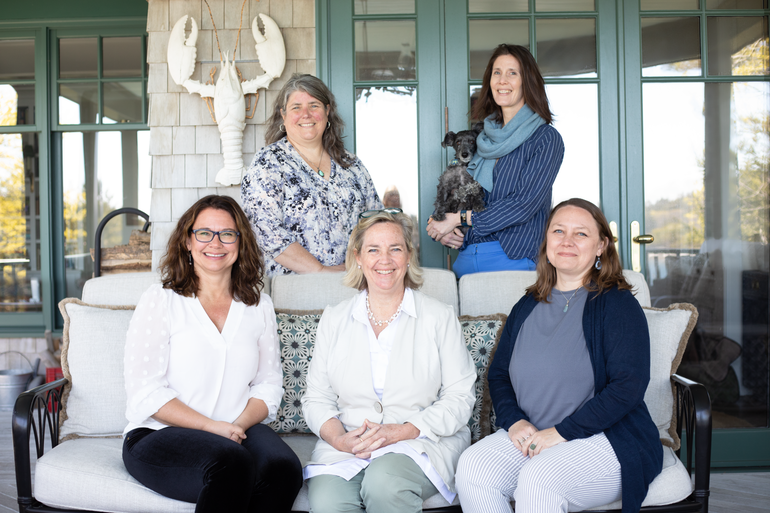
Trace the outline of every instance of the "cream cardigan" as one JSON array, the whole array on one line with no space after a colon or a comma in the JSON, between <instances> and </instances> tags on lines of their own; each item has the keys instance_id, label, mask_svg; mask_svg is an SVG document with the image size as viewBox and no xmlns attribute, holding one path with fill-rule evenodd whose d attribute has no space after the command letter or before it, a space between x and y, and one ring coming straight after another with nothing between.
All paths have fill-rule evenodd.
<instances>
[{"instance_id":1,"label":"cream cardigan","mask_svg":"<svg viewBox=\"0 0 770 513\"><path fill-rule=\"evenodd\" d=\"M454 491L454 474L459 456L470 444L470 431L467 425L474 402L475 367L464 343L460 325L451 307L415 291L414 295L417 318L405 316L400 319L390 358L381 405L372 387L371 367L366 325L351 316L356 297L325 310L318 327L313 358L308 375L307 391L302 400L304 415L310 429L319 436L321 427L328 419L338 416L348 432L362 425L365 419L381 423L413 423L425 438L404 441L420 453L425 453L448 487ZM337 450L320 438L308 464L332 464L355 456Z\"/></svg>"}]
</instances>

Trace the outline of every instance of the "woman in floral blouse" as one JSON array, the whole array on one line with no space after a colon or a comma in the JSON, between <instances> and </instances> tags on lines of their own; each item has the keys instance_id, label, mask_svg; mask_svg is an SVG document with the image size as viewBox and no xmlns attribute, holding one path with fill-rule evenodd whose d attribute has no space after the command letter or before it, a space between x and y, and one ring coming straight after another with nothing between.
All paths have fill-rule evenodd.
<instances>
[{"instance_id":1,"label":"woman in floral blouse","mask_svg":"<svg viewBox=\"0 0 770 513\"><path fill-rule=\"evenodd\" d=\"M257 153L242 183L241 192L242 204L265 256L266 275L273 276L282 274L343 271L348 240L361 212L383 208L369 173L358 158L345 150L342 141L343 122L337 113L336 103L332 94L321 80L310 75L294 74L284 86L277 97L265 136L266 146Z\"/></svg>"}]
</instances>

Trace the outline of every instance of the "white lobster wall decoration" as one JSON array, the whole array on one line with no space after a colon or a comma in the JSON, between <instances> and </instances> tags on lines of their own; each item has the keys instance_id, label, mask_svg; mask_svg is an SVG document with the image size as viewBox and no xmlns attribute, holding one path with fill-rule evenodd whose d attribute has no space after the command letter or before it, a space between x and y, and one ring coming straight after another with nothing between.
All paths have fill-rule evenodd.
<instances>
[{"instance_id":1,"label":"white lobster wall decoration","mask_svg":"<svg viewBox=\"0 0 770 513\"><path fill-rule=\"evenodd\" d=\"M260 32L256 16L252 23L252 33L256 43L256 50L260 64L266 73L251 80L241 82L235 64L235 60L230 61L226 52L224 56L219 77L215 84L203 84L196 80L189 80L196 64L198 28L195 19L191 18L192 25L189 38L185 39L186 15L179 19L172 30L168 46L167 60L170 74L175 83L186 88L190 94L197 93L203 98L213 98L215 117L220 132L225 166L216 175L216 181L225 185L238 185L241 181L244 167L242 155L243 132L245 127L246 111L245 94L255 94L260 88L265 88L283 73L286 60L284 40L279 28L272 18L264 14L260 14L264 29L264 35Z\"/></svg>"}]
</instances>

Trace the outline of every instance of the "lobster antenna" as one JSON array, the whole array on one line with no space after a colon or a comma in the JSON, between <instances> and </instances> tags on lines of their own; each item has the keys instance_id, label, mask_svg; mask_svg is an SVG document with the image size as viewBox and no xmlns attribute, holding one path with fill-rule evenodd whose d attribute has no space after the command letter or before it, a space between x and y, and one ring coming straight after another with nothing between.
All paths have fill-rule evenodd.
<instances>
[{"instance_id":1,"label":"lobster antenna","mask_svg":"<svg viewBox=\"0 0 770 513\"><path fill-rule=\"evenodd\" d=\"M244 8L245 8L246 0L244 0L242 6L240 16L239 27L237 35L236 40L235 46L233 54L233 59L235 59L235 53L237 49L238 44L242 25L242 19Z\"/></svg>"},{"instance_id":2,"label":"lobster antenna","mask_svg":"<svg viewBox=\"0 0 770 513\"><path fill-rule=\"evenodd\" d=\"M206 4L215 33L215 36L219 53L220 57L220 63L222 60L222 54L220 44L218 38L218 34L217 30L210 7L207 1L208 0L204 0L205 5ZM236 48L237 46L237 40L236 42Z\"/></svg>"}]
</instances>

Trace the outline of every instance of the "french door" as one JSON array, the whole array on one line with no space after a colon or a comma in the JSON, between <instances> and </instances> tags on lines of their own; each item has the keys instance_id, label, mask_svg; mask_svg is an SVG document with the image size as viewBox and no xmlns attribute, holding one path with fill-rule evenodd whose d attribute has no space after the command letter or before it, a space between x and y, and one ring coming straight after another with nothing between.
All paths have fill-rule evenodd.
<instances>
[{"instance_id":1,"label":"french door","mask_svg":"<svg viewBox=\"0 0 770 513\"><path fill-rule=\"evenodd\" d=\"M645 273L657 308L680 300L695 303L702 315L681 370L702 381L727 375L728 383L709 384L715 411L713 467L769 466L770 460L767 397L768 312L767 299L768 243L768 96L767 0L318 0L319 74L333 90L347 127L347 144L369 168L381 197L393 202L395 190L402 208L416 220L423 266L450 267L453 253L426 237L424 225L433 208L437 178L453 155L439 146L446 132L467 129L469 107L492 49L501 42L526 45L536 58L544 76L555 123L565 142L565 159L554 187L554 204L576 195L600 205L614 229L624 266Z\"/></svg>"}]
</instances>

